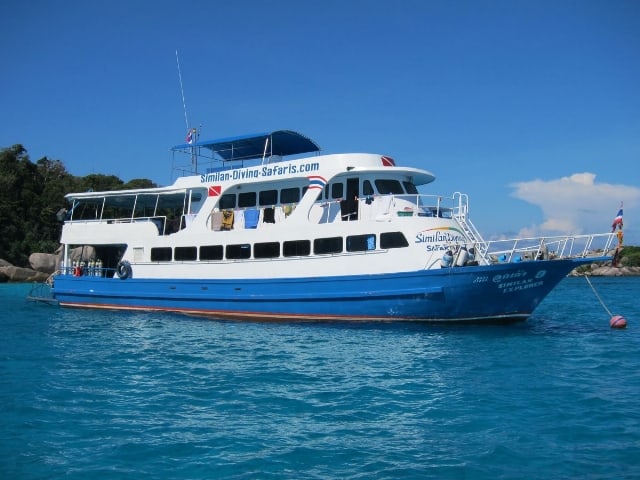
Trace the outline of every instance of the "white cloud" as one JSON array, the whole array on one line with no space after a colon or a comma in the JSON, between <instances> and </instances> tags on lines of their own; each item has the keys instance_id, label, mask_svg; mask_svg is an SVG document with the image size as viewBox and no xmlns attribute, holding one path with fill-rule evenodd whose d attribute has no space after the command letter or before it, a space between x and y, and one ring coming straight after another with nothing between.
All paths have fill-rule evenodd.
<instances>
[{"instance_id":1,"label":"white cloud","mask_svg":"<svg viewBox=\"0 0 640 480\"><path fill-rule=\"evenodd\" d=\"M544 219L541 224L528 226L521 229L520 234L524 236L599 233L608 231L622 200L625 208L632 209L640 204L640 188L619 184L597 183L595 173L584 172L552 180L536 180L514 183L510 185L514 190L512 196L537 206L542 210Z\"/></svg>"}]
</instances>

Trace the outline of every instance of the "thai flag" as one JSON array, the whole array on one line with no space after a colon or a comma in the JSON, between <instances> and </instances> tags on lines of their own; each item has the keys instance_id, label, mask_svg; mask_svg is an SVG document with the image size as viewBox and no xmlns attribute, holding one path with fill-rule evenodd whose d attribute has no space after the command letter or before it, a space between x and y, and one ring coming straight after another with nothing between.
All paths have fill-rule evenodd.
<instances>
[{"instance_id":1,"label":"thai flag","mask_svg":"<svg viewBox=\"0 0 640 480\"><path fill-rule=\"evenodd\" d=\"M308 189L318 189L322 190L325 186L327 182L326 179L320 176L308 176L309 184Z\"/></svg>"},{"instance_id":2,"label":"thai flag","mask_svg":"<svg viewBox=\"0 0 640 480\"><path fill-rule=\"evenodd\" d=\"M613 221L612 226L612 232L614 232L617 226L618 227L622 230L623 224L623 213L622 202L619 210L616 216Z\"/></svg>"},{"instance_id":3,"label":"thai flag","mask_svg":"<svg viewBox=\"0 0 640 480\"><path fill-rule=\"evenodd\" d=\"M186 143L191 144L193 143L193 130L189 130L186 137Z\"/></svg>"}]
</instances>

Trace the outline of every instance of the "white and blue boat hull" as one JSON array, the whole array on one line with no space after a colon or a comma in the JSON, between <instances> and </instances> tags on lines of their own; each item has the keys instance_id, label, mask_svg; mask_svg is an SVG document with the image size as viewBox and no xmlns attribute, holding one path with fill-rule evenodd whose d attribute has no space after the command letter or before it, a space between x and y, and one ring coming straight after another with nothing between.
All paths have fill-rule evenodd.
<instances>
[{"instance_id":1,"label":"white and blue boat hull","mask_svg":"<svg viewBox=\"0 0 640 480\"><path fill-rule=\"evenodd\" d=\"M585 260L568 259L443 269L390 274L272 279L267 280L245 279L236 281L208 279L138 279L134 276L126 279L64 275L56 277L53 293L61 305L75 307L176 312L224 319L277 320L446 321L524 321L545 297L567 274Z\"/></svg>"}]
</instances>

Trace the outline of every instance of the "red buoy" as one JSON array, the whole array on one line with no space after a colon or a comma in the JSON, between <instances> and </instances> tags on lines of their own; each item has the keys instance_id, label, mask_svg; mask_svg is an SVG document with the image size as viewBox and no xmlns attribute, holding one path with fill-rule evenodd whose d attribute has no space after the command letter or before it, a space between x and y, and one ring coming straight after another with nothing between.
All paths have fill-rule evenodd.
<instances>
[{"instance_id":1,"label":"red buoy","mask_svg":"<svg viewBox=\"0 0 640 480\"><path fill-rule=\"evenodd\" d=\"M626 328L627 324L626 320L623 316L619 315L614 315L610 320L610 324L611 328L615 328L620 329Z\"/></svg>"}]
</instances>

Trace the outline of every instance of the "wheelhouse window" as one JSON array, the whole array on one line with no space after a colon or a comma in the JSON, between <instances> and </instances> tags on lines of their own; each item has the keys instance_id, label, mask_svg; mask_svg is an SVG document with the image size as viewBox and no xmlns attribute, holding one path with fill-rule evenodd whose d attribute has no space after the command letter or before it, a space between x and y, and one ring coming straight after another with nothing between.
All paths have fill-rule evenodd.
<instances>
[{"instance_id":1,"label":"wheelhouse window","mask_svg":"<svg viewBox=\"0 0 640 480\"><path fill-rule=\"evenodd\" d=\"M325 186L324 192L324 196L326 200L335 200L339 199L344 198L344 187L343 183L337 182L339 183L332 183Z\"/></svg>"},{"instance_id":2,"label":"wheelhouse window","mask_svg":"<svg viewBox=\"0 0 640 480\"><path fill-rule=\"evenodd\" d=\"M259 196L259 206L272 206L278 204L278 190L267 190L263 191L260 191Z\"/></svg>"},{"instance_id":3,"label":"wheelhouse window","mask_svg":"<svg viewBox=\"0 0 640 480\"><path fill-rule=\"evenodd\" d=\"M384 179L375 180L375 185L377 189L379 194L383 195L388 194L392 194L396 195L405 193L401 184L398 180Z\"/></svg>"},{"instance_id":4,"label":"wheelhouse window","mask_svg":"<svg viewBox=\"0 0 640 480\"><path fill-rule=\"evenodd\" d=\"M234 209L236 206L236 195L234 194L226 194L222 195L219 201L219 208L220 210L227 209Z\"/></svg>"},{"instance_id":5,"label":"wheelhouse window","mask_svg":"<svg viewBox=\"0 0 640 480\"><path fill-rule=\"evenodd\" d=\"M250 208L256 206L256 192L243 192L238 195L238 206L241 208Z\"/></svg>"},{"instance_id":6,"label":"wheelhouse window","mask_svg":"<svg viewBox=\"0 0 640 480\"><path fill-rule=\"evenodd\" d=\"M405 191L409 194L417 194L419 193L414 183L409 181L404 181L403 184Z\"/></svg>"},{"instance_id":7,"label":"wheelhouse window","mask_svg":"<svg viewBox=\"0 0 640 480\"><path fill-rule=\"evenodd\" d=\"M371 183L368 179L363 182L363 195L368 196L374 195L375 192Z\"/></svg>"},{"instance_id":8,"label":"wheelhouse window","mask_svg":"<svg viewBox=\"0 0 640 480\"><path fill-rule=\"evenodd\" d=\"M341 253L343 250L343 241L342 237L330 237L326 238L319 238L314 240L314 254L324 254Z\"/></svg>"},{"instance_id":9,"label":"wheelhouse window","mask_svg":"<svg viewBox=\"0 0 640 480\"><path fill-rule=\"evenodd\" d=\"M283 204L296 203L300 201L300 188L287 188L281 190L280 195L280 202Z\"/></svg>"},{"instance_id":10,"label":"wheelhouse window","mask_svg":"<svg viewBox=\"0 0 640 480\"><path fill-rule=\"evenodd\" d=\"M408 247L409 245L406 238L402 232L386 232L380 234L380 247L383 249L387 249Z\"/></svg>"}]
</instances>

